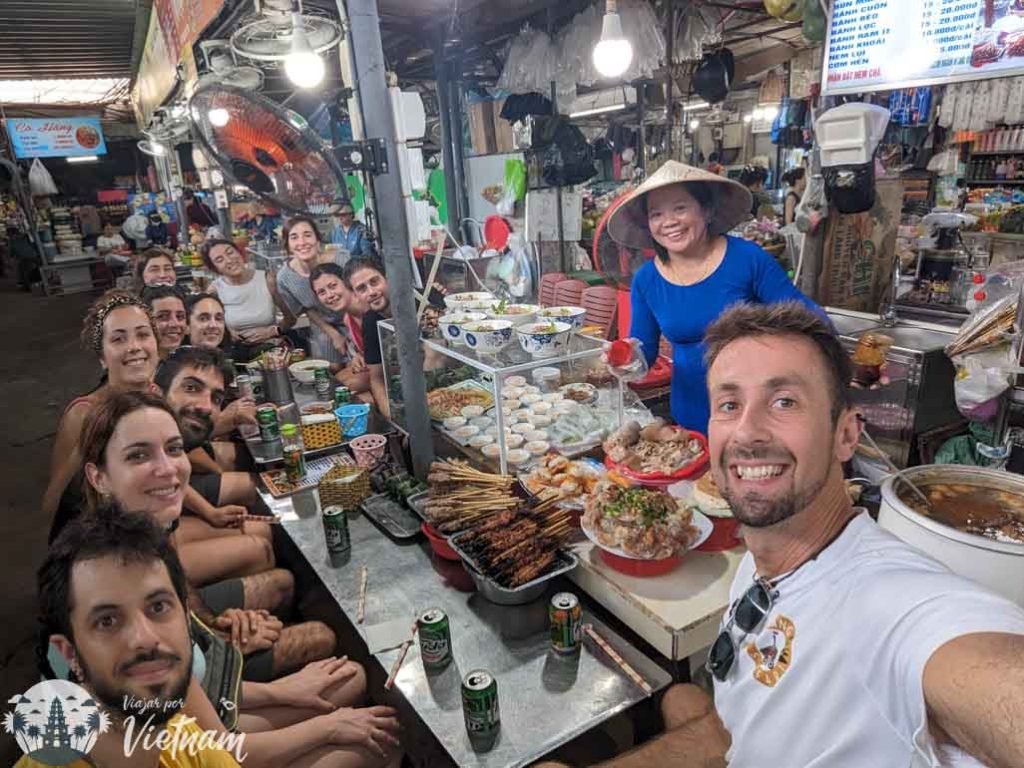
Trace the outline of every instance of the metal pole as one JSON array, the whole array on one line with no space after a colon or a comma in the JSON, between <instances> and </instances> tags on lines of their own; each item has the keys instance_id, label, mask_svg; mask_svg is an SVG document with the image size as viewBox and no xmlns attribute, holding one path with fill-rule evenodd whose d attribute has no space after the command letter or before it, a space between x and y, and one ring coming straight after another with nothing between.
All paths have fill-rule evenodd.
<instances>
[{"instance_id":1,"label":"metal pole","mask_svg":"<svg viewBox=\"0 0 1024 768\"><path fill-rule=\"evenodd\" d=\"M450 103L451 97L450 88L449 69L443 59L443 42L435 52L435 62L436 84L440 122L442 153L447 203L447 225L452 232L457 231L457 223L461 221L464 214L460 211L457 187L459 183L455 177Z\"/></svg>"},{"instance_id":2,"label":"metal pole","mask_svg":"<svg viewBox=\"0 0 1024 768\"><path fill-rule=\"evenodd\" d=\"M646 148L645 125L646 101L645 86L642 82L637 88L638 94L639 125L638 138L638 153L637 166L646 176Z\"/></svg>"},{"instance_id":3,"label":"metal pole","mask_svg":"<svg viewBox=\"0 0 1024 768\"><path fill-rule=\"evenodd\" d=\"M564 238L563 205L562 188L559 184L556 188L556 202L557 234L558 238L560 271L566 273L569 271L566 256ZM556 81L551 81L550 86L550 96L552 104L552 113L556 120L559 115L557 98L556 85Z\"/></svg>"},{"instance_id":4,"label":"metal pole","mask_svg":"<svg viewBox=\"0 0 1024 768\"><path fill-rule=\"evenodd\" d=\"M393 319L397 336L400 374L414 473L421 478L426 478L433 455L431 426L427 408L423 365L413 289L413 277L409 249L409 231L397 160L395 119L385 81L385 66L376 0L349 0L352 50L359 76L360 93L365 129L369 138L384 137L390 170L374 179L383 256L389 283Z\"/></svg>"},{"instance_id":5,"label":"metal pole","mask_svg":"<svg viewBox=\"0 0 1024 768\"><path fill-rule=\"evenodd\" d=\"M449 90L448 95L451 118L449 125L449 131L451 139L454 182L457 200L457 209L459 213L458 225L464 242L469 242L468 229L462 227L462 220L470 215L470 207L465 185L465 171L463 133L462 89L459 73L455 72L453 77L449 78Z\"/></svg>"},{"instance_id":6,"label":"metal pole","mask_svg":"<svg viewBox=\"0 0 1024 768\"><path fill-rule=\"evenodd\" d=\"M674 39L675 23L674 0L668 0L666 39L667 53L665 90L666 108L666 129L665 150L667 159L673 159L673 125L674 121L673 96L673 68L675 37Z\"/></svg>"}]
</instances>

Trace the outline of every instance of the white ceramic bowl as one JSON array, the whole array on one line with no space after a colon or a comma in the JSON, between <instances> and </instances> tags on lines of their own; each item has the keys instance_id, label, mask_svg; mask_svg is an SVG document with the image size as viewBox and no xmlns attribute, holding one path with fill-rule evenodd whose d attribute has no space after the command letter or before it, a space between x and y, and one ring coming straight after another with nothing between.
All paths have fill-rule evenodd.
<instances>
[{"instance_id":1,"label":"white ceramic bowl","mask_svg":"<svg viewBox=\"0 0 1024 768\"><path fill-rule=\"evenodd\" d=\"M586 311L583 307L569 306L546 307L538 312L538 320L554 320L571 324L574 331L578 331L584 324Z\"/></svg>"},{"instance_id":2,"label":"white ceramic bowl","mask_svg":"<svg viewBox=\"0 0 1024 768\"><path fill-rule=\"evenodd\" d=\"M486 320L486 314L478 312L455 312L441 316L438 321L443 337L452 344L458 346L465 346L464 332L461 326L471 322L478 322Z\"/></svg>"},{"instance_id":3,"label":"white ceramic bowl","mask_svg":"<svg viewBox=\"0 0 1024 768\"><path fill-rule=\"evenodd\" d=\"M505 435L505 440L507 448L513 449L521 447L525 441L525 439L521 434L510 433Z\"/></svg>"},{"instance_id":4,"label":"white ceramic bowl","mask_svg":"<svg viewBox=\"0 0 1024 768\"><path fill-rule=\"evenodd\" d=\"M467 419L473 419L482 416L484 409L482 406L476 405L469 405L464 407L460 410L460 414Z\"/></svg>"},{"instance_id":5,"label":"white ceramic bowl","mask_svg":"<svg viewBox=\"0 0 1024 768\"><path fill-rule=\"evenodd\" d=\"M535 427L541 428L550 426L552 422L552 418L550 415L534 414L531 419Z\"/></svg>"},{"instance_id":6,"label":"white ceramic bowl","mask_svg":"<svg viewBox=\"0 0 1024 768\"><path fill-rule=\"evenodd\" d=\"M508 320L517 326L536 321L538 312L541 308L537 305L527 304L509 304L504 307L505 311L501 312L497 311L501 302L494 302L490 310L487 311L488 317L493 319Z\"/></svg>"},{"instance_id":7,"label":"white ceramic bowl","mask_svg":"<svg viewBox=\"0 0 1024 768\"><path fill-rule=\"evenodd\" d=\"M471 447L479 449L494 442L495 438L493 436L485 434L478 434L469 439L469 444Z\"/></svg>"},{"instance_id":8,"label":"white ceramic bowl","mask_svg":"<svg viewBox=\"0 0 1024 768\"><path fill-rule=\"evenodd\" d=\"M491 426L493 422L490 416L479 416L471 419L470 424L484 430Z\"/></svg>"},{"instance_id":9,"label":"white ceramic bowl","mask_svg":"<svg viewBox=\"0 0 1024 768\"><path fill-rule=\"evenodd\" d=\"M563 394L560 392L551 392L553 393L544 394L542 398L544 402L552 403L553 404L561 401L565 399Z\"/></svg>"},{"instance_id":10,"label":"white ceramic bowl","mask_svg":"<svg viewBox=\"0 0 1024 768\"><path fill-rule=\"evenodd\" d=\"M319 368L329 368L330 365L329 361L320 359L309 359L289 365L288 369L291 374L300 384L311 385L314 383L315 370Z\"/></svg>"},{"instance_id":11,"label":"white ceramic bowl","mask_svg":"<svg viewBox=\"0 0 1024 768\"><path fill-rule=\"evenodd\" d=\"M447 308L452 311L465 311L466 305L471 303L488 301L495 297L489 292L463 292L445 296L444 301Z\"/></svg>"},{"instance_id":12,"label":"white ceramic bowl","mask_svg":"<svg viewBox=\"0 0 1024 768\"><path fill-rule=\"evenodd\" d=\"M495 460L500 454L500 448L497 444L492 442L492 443L483 446L481 450L484 456Z\"/></svg>"},{"instance_id":13,"label":"white ceramic bowl","mask_svg":"<svg viewBox=\"0 0 1024 768\"><path fill-rule=\"evenodd\" d=\"M524 324L516 327L516 333L521 347L535 359L542 359L556 357L562 354L566 351L573 326L569 323L553 321Z\"/></svg>"},{"instance_id":14,"label":"white ceramic bowl","mask_svg":"<svg viewBox=\"0 0 1024 768\"><path fill-rule=\"evenodd\" d=\"M480 432L479 428L471 425L467 425L454 430L453 435L459 439L465 440L475 436Z\"/></svg>"},{"instance_id":15,"label":"white ceramic bowl","mask_svg":"<svg viewBox=\"0 0 1024 768\"><path fill-rule=\"evenodd\" d=\"M561 414L574 411L578 404L567 400L563 400L553 405L553 412L556 414Z\"/></svg>"},{"instance_id":16,"label":"white ceramic bowl","mask_svg":"<svg viewBox=\"0 0 1024 768\"><path fill-rule=\"evenodd\" d=\"M525 433L524 437L528 442L544 441L548 440L548 431L536 429L535 430Z\"/></svg>"},{"instance_id":17,"label":"white ceramic bowl","mask_svg":"<svg viewBox=\"0 0 1024 768\"><path fill-rule=\"evenodd\" d=\"M465 336L466 345L472 350L485 354L494 354L498 352L511 342L513 334L513 325L509 321L495 320L489 320L473 323L468 323L462 326Z\"/></svg>"},{"instance_id":18,"label":"white ceramic bowl","mask_svg":"<svg viewBox=\"0 0 1024 768\"><path fill-rule=\"evenodd\" d=\"M534 425L529 422L522 422L515 424L511 427L511 431L516 434L526 435L526 433L534 431Z\"/></svg>"},{"instance_id":19,"label":"white ceramic bowl","mask_svg":"<svg viewBox=\"0 0 1024 768\"><path fill-rule=\"evenodd\" d=\"M555 405L549 402L540 401L532 404L530 407L532 413L538 415L547 415L551 413Z\"/></svg>"},{"instance_id":20,"label":"white ceramic bowl","mask_svg":"<svg viewBox=\"0 0 1024 768\"><path fill-rule=\"evenodd\" d=\"M523 394L540 394L541 392L540 387L533 385L527 385L523 387Z\"/></svg>"},{"instance_id":21,"label":"white ceramic bowl","mask_svg":"<svg viewBox=\"0 0 1024 768\"><path fill-rule=\"evenodd\" d=\"M521 403L525 406L530 407L535 404L542 401L543 397L542 395L529 393L530 394L524 394L520 399Z\"/></svg>"},{"instance_id":22,"label":"white ceramic bowl","mask_svg":"<svg viewBox=\"0 0 1024 768\"><path fill-rule=\"evenodd\" d=\"M526 449L518 449L509 450L506 455L506 460L509 465L514 466L518 466L526 462L530 459L530 454Z\"/></svg>"},{"instance_id":23,"label":"white ceramic bowl","mask_svg":"<svg viewBox=\"0 0 1024 768\"><path fill-rule=\"evenodd\" d=\"M541 456L547 453L550 448L550 443L544 440L528 441L524 446L524 449L529 452L533 456Z\"/></svg>"},{"instance_id":24,"label":"white ceramic bowl","mask_svg":"<svg viewBox=\"0 0 1024 768\"><path fill-rule=\"evenodd\" d=\"M483 301L476 301L468 302L463 306L462 311L486 314L491 308L493 303L492 300L485 300Z\"/></svg>"},{"instance_id":25,"label":"white ceramic bowl","mask_svg":"<svg viewBox=\"0 0 1024 768\"><path fill-rule=\"evenodd\" d=\"M519 405L517 400L515 406L509 405L504 405L502 408L502 413L506 418L510 418L514 412L514 411L519 409Z\"/></svg>"},{"instance_id":26,"label":"white ceramic bowl","mask_svg":"<svg viewBox=\"0 0 1024 768\"><path fill-rule=\"evenodd\" d=\"M492 425L484 428L484 434L488 435L496 439L499 431L498 427L496 425Z\"/></svg>"},{"instance_id":27,"label":"white ceramic bowl","mask_svg":"<svg viewBox=\"0 0 1024 768\"><path fill-rule=\"evenodd\" d=\"M514 410L510 415L513 420L517 422L529 421L531 413L528 409L524 409Z\"/></svg>"},{"instance_id":28,"label":"white ceramic bowl","mask_svg":"<svg viewBox=\"0 0 1024 768\"><path fill-rule=\"evenodd\" d=\"M443 425L447 430L452 431L461 428L467 424L467 418L460 416L453 417L450 417L443 420Z\"/></svg>"},{"instance_id":29,"label":"white ceramic bowl","mask_svg":"<svg viewBox=\"0 0 1024 768\"><path fill-rule=\"evenodd\" d=\"M525 377L518 375L514 375L506 378L505 383L506 387L522 387L526 385L527 381Z\"/></svg>"}]
</instances>

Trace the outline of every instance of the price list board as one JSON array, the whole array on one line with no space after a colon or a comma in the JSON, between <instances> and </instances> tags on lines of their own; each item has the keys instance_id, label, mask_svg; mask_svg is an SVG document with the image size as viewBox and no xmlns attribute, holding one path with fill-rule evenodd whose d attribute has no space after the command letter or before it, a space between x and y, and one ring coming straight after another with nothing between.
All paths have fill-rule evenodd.
<instances>
[{"instance_id":1,"label":"price list board","mask_svg":"<svg viewBox=\"0 0 1024 768\"><path fill-rule=\"evenodd\" d=\"M823 72L823 91L828 94L865 92L996 77L1024 73L1024 0L835 0L830 17Z\"/></svg>"}]
</instances>

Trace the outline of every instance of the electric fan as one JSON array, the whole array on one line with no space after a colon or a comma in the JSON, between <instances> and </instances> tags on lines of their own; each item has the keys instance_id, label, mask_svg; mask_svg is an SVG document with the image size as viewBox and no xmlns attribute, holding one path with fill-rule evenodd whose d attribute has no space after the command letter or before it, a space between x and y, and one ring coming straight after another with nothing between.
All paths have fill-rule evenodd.
<instances>
[{"instance_id":1,"label":"electric fan","mask_svg":"<svg viewBox=\"0 0 1024 768\"><path fill-rule=\"evenodd\" d=\"M211 40L201 42L199 46L205 66L204 72L198 77L197 87L217 82L251 91L261 91L264 83L264 74L261 69L251 66L238 66L228 40Z\"/></svg>"},{"instance_id":2,"label":"electric fan","mask_svg":"<svg viewBox=\"0 0 1024 768\"><path fill-rule=\"evenodd\" d=\"M343 33L339 22L325 16L304 12L301 0L297 0L299 13L293 13L292 0L254 0L256 14L242 21L240 26L231 36L230 45L235 54L244 58L265 61L282 61L292 52L294 31L300 25L313 52L319 54L335 46L340 42Z\"/></svg>"},{"instance_id":3,"label":"electric fan","mask_svg":"<svg viewBox=\"0 0 1024 768\"><path fill-rule=\"evenodd\" d=\"M321 215L330 211L330 204L344 188L344 175L330 148L311 130L303 119L266 98L241 88L218 82L210 82L197 89L190 100L188 112L194 134L210 161L217 166L235 183L246 186L272 206L289 212Z\"/></svg>"}]
</instances>

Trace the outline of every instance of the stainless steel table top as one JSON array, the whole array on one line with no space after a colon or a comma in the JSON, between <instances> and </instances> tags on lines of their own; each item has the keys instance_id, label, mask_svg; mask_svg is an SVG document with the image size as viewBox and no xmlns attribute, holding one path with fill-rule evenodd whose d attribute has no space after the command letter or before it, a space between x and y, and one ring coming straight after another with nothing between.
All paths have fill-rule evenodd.
<instances>
[{"instance_id":1,"label":"stainless steel table top","mask_svg":"<svg viewBox=\"0 0 1024 768\"><path fill-rule=\"evenodd\" d=\"M472 586L460 565L435 558L425 541L397 544L361 515L348 517L353 549L345 562L332 563L326 550L317 492L307 491L277 501L261 491L266 506L284 519L284 527L342 609L365 638L365 626L405 618L411 627L418 612L439 606L449 617L454 660L444 672L425 674L417 644L412 644L395 685L459 766L516 768L530 763L645 698L645 693L588 639L578 656L563 657L550 650L547 608L552 593L573 585L555 581L544 598L524 606L509 607L493 605L474 592L461 591ZM474 752L466 733L461 702L461 678L477 667L490 671L497 680L501 721L501 736L489 752ZM581 594L585 618L657 691L670 683L670 675L587 612L586 596ZM365 624L355 625L359 588L359 569L366 564L369 573ZM399 654L396 649L375 655L386 672Z\"/></svg>"}]
</instances>

